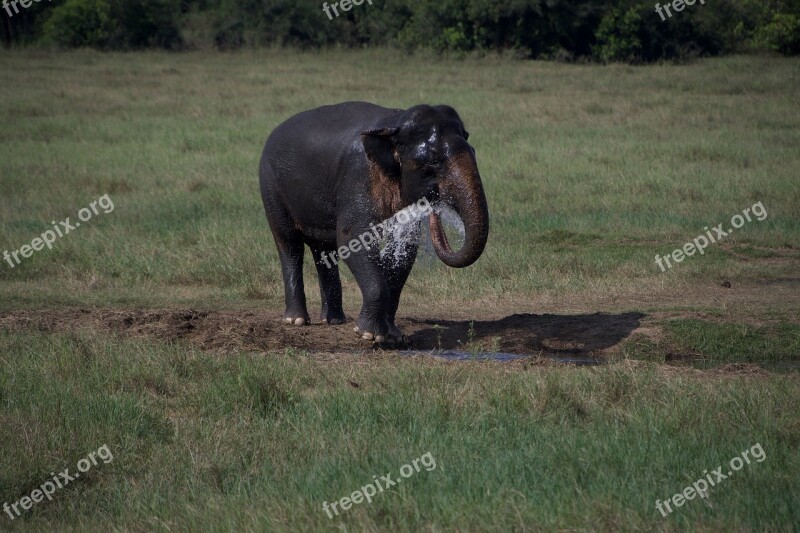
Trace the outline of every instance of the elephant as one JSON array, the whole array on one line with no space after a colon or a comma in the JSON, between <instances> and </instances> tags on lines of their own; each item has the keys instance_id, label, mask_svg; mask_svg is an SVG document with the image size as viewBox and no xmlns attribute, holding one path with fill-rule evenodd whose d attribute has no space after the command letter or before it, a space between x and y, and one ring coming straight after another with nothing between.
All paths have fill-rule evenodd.
<instances>
[{"instance_id":1,"label":"elephant","mask_svg":"<svg viewBox=\"0 0 800 533\"><path fill-rule=\"evenodd\" d=\"M414 238L391 244L402 251L393 258L381 253L378 247L362 247L357 240L405 206L428 201L434 208L449 206L464 222L464 243L458 251L451 248L438 213L434 210L428 216L431 239L436 254L443 263L454 268L468 267L480 257L486 245L489 228L488 206L477 165L475 151L468 141L469 136L457 112L448 105L417 105L407 109L392 109L365 102L346 102L301 112L277 126L267 138L260 161L259 182L265 212L280 258L285 294L284 322L296 325L310 324L303 283L304 244L309 246L318 272L321 300L320 321L329 324L343 324L346 320L342 305L342 289L336 257L337 253L351 271L363 296L362 306L354 329L364 340L380 343L405 339L395 322L401 292L416 258L418 243Z\"/></svg>"}]
</instances>

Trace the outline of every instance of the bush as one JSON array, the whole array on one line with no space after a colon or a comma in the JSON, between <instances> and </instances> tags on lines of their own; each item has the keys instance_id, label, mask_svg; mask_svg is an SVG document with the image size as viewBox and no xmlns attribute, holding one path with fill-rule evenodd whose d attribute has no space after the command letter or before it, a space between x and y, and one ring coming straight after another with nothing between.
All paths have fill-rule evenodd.
<instances>
[{"instance_id":1,"label":"bush","mask_svg":"<svg viewBox=\"0 0 800 533\"><path fill-rule=\"evenodd\" d=\"M105 0L69 0L54 8L51 15L44 25L42 38L44 42L66 47L86 47L124 49L149 47L174 48L180 44L179 30L174 22L176 9L166 0L117 0L112 3Z\"/></svg>"},{"instance_id":2,"label":"bush","mask_svg":"<svg viewBox=\"0 0 800 533\"><path fill-rule=\"evenodd\" d=\"M178 48L186 42L190 47L228 49L250 46L274 45L300 47L348 46L399 46L406 50L431 49L442 52L511 51L519 58L592 58L599 61L649 62L728 53L753 48L775 50L784 54L800 54L800 0L734 0L704 5L697 2L664 21L654 12L654 4L633 0L374 0L371 5L366 1L330 20L323 12L321 0L54 0L32 8L0 26L0 37L6 44L27 43L41 30L43 40L65 46L88 46L110 49L151 47Z\"/></svg>"},{"instance_id":3,"label":"bush","mask_svg":"<svg viewBox=\"0 0 800 533\"><path fill-rule=\"evenodd\" d=\"M80 47L85 46L103 48L106 44L111 34L112 27L111 23L110 6L105 0L67 0L64 4L57 6L43 27L43 38L46 42L66 47Z\"/></svg>"},{"instance_id":4,"label":"bush","mask_svg":"<svg viewBox=\"0 0 800 533\"><path fill-rule=\"evenodd\" d=\"M642 54L642 44L638 36L643 21L635 8L631 8L623 14L618 10L613 10L601 19L596 35L597 44L592 48L595 58L603 62L615 61L636 62L641 60Z\"/></svg>"},{"instance_id":5,"label":"bush","mask_svg":"<svg viewBox=\"0 0 800 533\"><path fill-rule=\"evenodd\" d=\"M755 41L762 46L785 55L795 55L800 54L800 17L792 14L775 14L771 22L756 31Z\"/></svg>"}]
</instances>

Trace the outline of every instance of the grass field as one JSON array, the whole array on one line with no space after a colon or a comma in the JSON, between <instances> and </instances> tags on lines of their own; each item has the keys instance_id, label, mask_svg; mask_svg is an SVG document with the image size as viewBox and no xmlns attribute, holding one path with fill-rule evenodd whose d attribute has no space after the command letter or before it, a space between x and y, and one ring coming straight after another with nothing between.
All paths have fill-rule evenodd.
<instances>
[{"instance_id":1,"label":"grass field","mask_svg":"<svg viewBox=\"0 0 800 533\"><path fill-rule=\"evenodd\" d=\"M4 52L0 57L0 137L0 253L18 249L107 193L114 205L13 267L0 257L0 502L13 503L106 443L114 455L16 518L0 509L0 529L21 530L532 530L707 530L792 531L800 527L800 180L800 60L768 57L732 57L679 65L636 67L525 62L493 56L457 60L374 51L306 53L275 50L226 54ZM290 328L281 325L283 292L277 255L262 210L257 181L258 161L265 137L280 121L306 108L348 100L366 100L389 106L447 102L459 111L472 137L489 202L491 229L487 251L470 269L454 270L429 257L420 258L403 293L398 322L421 352L374 351L355 337L351 326ZM322 507L429 452L437 464L330 520ZM664 517L655 506L758 443L767 455ZM760 202L767 216L744 223L719 242L662 273L655 260ZM421 354L435 349L526 354L518 361L441 361ZM360 294L350 272L343 271L345 310L351 319L360 306ZM320 308L315 274L307 253L306 287L312 319ZM562 365L554 357L602 361L596 366Z\"/></svg>"}]
</instances>

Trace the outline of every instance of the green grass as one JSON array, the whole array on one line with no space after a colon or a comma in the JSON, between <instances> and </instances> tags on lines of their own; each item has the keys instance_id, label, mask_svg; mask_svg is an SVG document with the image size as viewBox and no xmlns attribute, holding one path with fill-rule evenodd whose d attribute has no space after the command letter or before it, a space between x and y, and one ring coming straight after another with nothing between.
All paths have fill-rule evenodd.
<instances>
[{"instance_id":1,"label":"green grass","mask_svg":"<svg viewBox=\"0 0 800 533\"><path fill-rule=\"evenodd\" d=\"M446 102L460 111L471 133L490 204L492 227L487 252L474 267L455 273L437 261L417 265L404 296L411 302L458 297L468 285L463 301L503 302L509 295L578 293L595 290L656 289L664 283L681 283L725 275L742 280L795 273L800 246L800 192L796 185L800 138L798 59L735 57L678 66L629 67L523 62L491 57L458 61L398 55L385 51L307 53L270 51L227 54L103 54L87 51L56 55L30 51L5 53L0 60L6 79L0 88L0 113L6 118L0 142L0 246L14 251L50 227L48 222L69 216L109 192L116 207L13 269L2 263L0 285L3 306L67 304L148 304L202 301L226 304L251 301L278 307L283 299L278 261L258 195L257 166L264 140L273 127L296 112L321 104L358 99L394 106ZM711 245L702 260L693 256L664 276L653 260L760 200L769 214L765 221L748 223L724 241L744 252L757 246L794 259L790 265L743 262L722 246ZM345 273L346 300L358 300L357 286ZM308 279L316 275L307 260Z\"/></svg>"},{"instance_id":2,"label":"green grass","mask_svg":"<svg viewBox=\"0 0 800 533\"><path fill-rule=\"evenodd\" d=\"M657 342L640 335L635 335L624 342L624 353L627 358L664 362L673 361L697 363L700 367L724 363L758 363L773 368L779 368L787 364L791 367L798 368L798 356L800 352L800 325L789 322L780 322L757 326L741 323L724 323L695 319L672 319L664 323L665 338Z\"/></svg>"},{"instance_id":3,"label":"green grass","mask_svg":"<svg viewBox=\"0 0 800 533\"><path fill-rule=\"evenodd\" d=\"M489 202L492 230L485 254L470 269L452 270L432 260L419 260L403 293L399 316L480 322L520 312L547 313L642 312L642 328L609 355L618 362L593 369L544 365L538 359L505 365L471 361L455 364L383 354L203 352L193 345L88 331L0 328L0 502L11 503L106 443L115 455L13 522L0 510L0 528L16 530L494 530L796 530L800 521L797 505L800 440L797 289L800 266L800 94L800 59L748 56L644 67L525 62L490 56L457 61L383 51L247 51L233 54L103 53L81 51L57 54L28 50L0 54L0 117L0 251L17 249L106 193L115 206L12 269L0 258L0 309L121 307L267 310L281 316L283 292L278 260L258 194L257 167L264 140L275 125L301 110L338 101L365 100L389 106L447 102L460 112L474 143ZM691 501L664 519L654 506L759 442L768 456L724 481L706 502ZM321 505L343 497L430 451L438 465L330 521ZM757 202L769 213L663 273L653 261ZM350 273L343 269L346 311L357 312L361 296ZM306 285L312 317L320 305L313 266L306 260ZM707 370L670 366L690 360L704 366L755 362L779 372L738 365ZM574 345L556 321L542 330L566 347ZM607 332L587 326L575 334L589 344ZM504 338L466 339L474 352Z\"/></svg>"},{"instance_id":4,"label":"green grass","mask_svg":"<svg viewBox=\"0 0 800 533\"><path fill-rule=\"evenodd\" d=\"M688 352L696 354L702 357L751 362L756 361L767 361L778 362L783 360L796 359L800 353L800 324L782 323L760 327L750 326L746 324L720 324L694 319L669 321L666 329Z\"/></svg>"},{"instance_id":5,"label":"green grass","mask_svg":"<svg viewBox=\"0 0 800 533\"><path fill-rule=\"evenodd\" d=\"M1 334L0 358L0 446L9 453L0 455L0 501L13 502L105 443L113 451L114 461L99 465L11 524L21 530L82 529L258 530L375 529L389 530L632 529L719 529L786 530L800 520L792 495L798 493L800 382L793 376L771 376L768 388L761 377L709 376L622 363L598 368L450 364L387 356L370 363L348 355L334 361L295 351L268 357L243 354L221 358L183 346L112 340L90 335ZM710 504L692 500L665 519L655 508L655 499L664 500L755 444L761 444L767 459L744 467L710 493ZM398 478L399 468L430 451L437 468L415 474L396 487L330 520L322 509L322 502L338 500L386 473Z\"/></svg>"}]
</instances>

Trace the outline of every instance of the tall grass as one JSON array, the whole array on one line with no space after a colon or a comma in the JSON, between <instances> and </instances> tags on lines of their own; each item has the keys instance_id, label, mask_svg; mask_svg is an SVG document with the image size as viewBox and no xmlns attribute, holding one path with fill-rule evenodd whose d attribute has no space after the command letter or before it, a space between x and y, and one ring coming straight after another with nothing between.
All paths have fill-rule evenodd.
<instances>
[{"instance_id":1,"label":"tall grass","mask_svg":"<svg viewBox=\"0 0 800 533\"><path fill-rule=\"evenodd\" d=\"M0 483L0 500L12 503L47 480L51 471L61 471L105 443L113 452L114 462L102 464L12 522L2 515L0 523L18 530L89 529L206 530L210 529L301 530L344 528L356 530L483 530L570 529L635 530L711 529L788 530L800 520L792 495L798 492L799 391L796 376L712 374L628 362L597 368L473 363L451 364L395 356L366 360L346 355L334 360L293 351L282 354L213 356L183 346L112 340L87 334L46 335L0 333L0 358ZM748 465L712 490L707 500L690 501L664 519L654 505L666 499L757 443L763 447L767 459ZM321 504L336 501L385 474L399 479L399 468L429 451L437 468L421 472L330 520Z\"/></svg>"}]
</instances>

